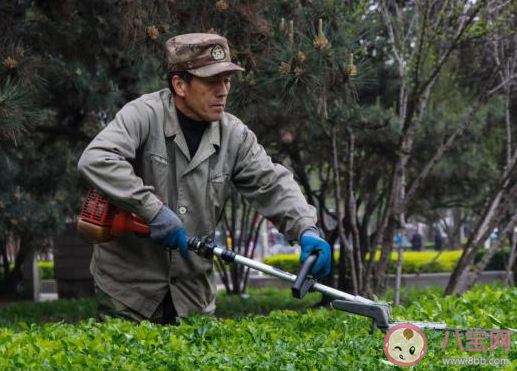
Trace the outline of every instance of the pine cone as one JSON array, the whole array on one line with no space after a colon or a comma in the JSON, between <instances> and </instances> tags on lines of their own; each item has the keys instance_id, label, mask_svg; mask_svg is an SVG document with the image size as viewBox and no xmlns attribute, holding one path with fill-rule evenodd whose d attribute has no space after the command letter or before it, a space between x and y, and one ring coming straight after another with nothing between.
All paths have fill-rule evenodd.
<instances>
[{"instance_id":1,"label":"pine cone","mask_svg":"<svg viewBox=\"0 0 517 371\"><path fill-rule=\"evenodd\" d=\"M290 63L282 62L279 68L279 72L283 74L287 74L290 73L291 69Z\"/></svg>"},{"instance_id":2,"label":"pine cone","mask_svg":"<svg viewBox=\"0 0 517 371\"><path fill-rule=\"evenodd\" d=\"M228 10L229 6L229 4L224 0L220 0L216 2L216 9L220 11L223 11Z\"/></svg>"},{"instance_id":3,"label":"pine cone","mask_svg":"<svg viewBox=\"0 0 517 371\"><path fill-rule=\"evenodd\" d=\"M322 19L319 19L318 24L318 36L314 39L313 44L316 49L323 49L329 46L330 45L323 31L323 23Z\"/></svg>"},{"instance_id":4,"label":"pine cone","mask_svg":"<svg viewBox=\"0 0 517 371\"><path fill-rule=\"evenodd\" d=\"M307 57L303 52L299 51L296 55L296 60L300 62L301 63L303 63L307 58Z\"/></svg>"},{"instance_id":5,"label":"pine cone","mask_svg":"<svg viewBox=\"0 0 517 371\"><path fill-rule=\"evenodd\" d=\"M154 26L151 26L147 27L147 35L150 39L155 40L158 38L160 33L159 33L158 29Z\"/></svg>"},{"instance_id":6,"label":"pine cone","mask_svg":"<svg viewBox=\"0 0 517 371\"><path fill-rule=\"evenodd\" d=\"M325 36L319 36L314 39L313 44L316 49L323 49L329 46L329 43Z\"/></svg>"},{"instance_id":7,"label":"pine cone","mask_svg":"<svg viewBox=\"0 0 517 371\"><path fill-rule=\"evenodd\" d=\"M9 56L3 61L3 65L9 69L15 69L18 65L18 61L13 58Z\"/></svg>"}]
</instances>

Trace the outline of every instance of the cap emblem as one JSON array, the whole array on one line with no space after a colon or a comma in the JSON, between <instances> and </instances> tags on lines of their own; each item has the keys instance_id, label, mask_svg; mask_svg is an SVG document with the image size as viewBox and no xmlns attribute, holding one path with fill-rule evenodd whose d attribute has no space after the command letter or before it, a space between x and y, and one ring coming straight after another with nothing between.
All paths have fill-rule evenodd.
<instances>
[{"instance_id":1,"label":"cap emblem","mask_svg":"<svg viewBox=\"0 0 517 371\"><path fill-rule=\"evenodd\" d=\"M211 52L211 56L213 60L218 61L224 60L226 56L226 54L223 48L219 45L215 45L212 49Z\"/></svg>"}]
</instances>

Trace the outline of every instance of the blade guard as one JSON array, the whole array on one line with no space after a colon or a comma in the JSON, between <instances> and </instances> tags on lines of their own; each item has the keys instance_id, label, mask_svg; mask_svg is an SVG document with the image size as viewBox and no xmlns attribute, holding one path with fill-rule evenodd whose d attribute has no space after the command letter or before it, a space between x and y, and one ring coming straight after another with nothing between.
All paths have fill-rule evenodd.
<instances>
[{"instance_id":1,"label":"blade guard","mask_svg":"<svg viewBox=\"0 0 517 371\"><path fill-rule=\"evenodd\" d=\"M386 331L390 328L390 324L389 320L391 315L391 307L387 304L382 303L370 305L368 304L354 302L343 300L334 300L331 305L335 309L342 310L351 313L367 317L372 318L376 327L384 331Z\"/></svg>"},{"instance_id":2,"label":"blade guard","mask_svg":"<svg viewBox=\"0 0 517 371\"><path fill-rule=\"evenodd\" d=\"M417 322L411 321L390 322L391 312L391 306L387 303L380 302L375 304L367 304L354 302L343 300L336 300L331 303L332 308L367 317L374 319L371 330L372 333L377 328L385 332L398 325L403 324L411 324L421 329L426 328L436 330L447 330L447 325L442 322L433 322L421 321Z\"/></svg>"}]
</instances>

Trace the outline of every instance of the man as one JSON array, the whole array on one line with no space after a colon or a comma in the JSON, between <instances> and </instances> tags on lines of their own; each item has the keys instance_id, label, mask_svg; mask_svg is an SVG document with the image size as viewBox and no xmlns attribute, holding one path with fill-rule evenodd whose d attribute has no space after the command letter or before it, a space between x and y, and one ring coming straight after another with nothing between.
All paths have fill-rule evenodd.
<instances>
[{"instance_id":1,"label":"man","mask_svg":"<svg viewBox=\"0 0 517 371\"><path fill-rule=\"evenodd\" d=\"M422 236L417 230L413 235L411 241L413 251L421 251L422 249Z\"/></svg>"},{"instance_id":2,"label":"man","mask_svg":"<svg viewBox=\"0 0 517 371\"><path fill-rule=\"evenodd\" d=\"M301 261L316 250L320 255L311 272L321 279L330 271L330 247L318 234L315 209L307 203L291 173L281 165L273 164L254 135L240 120L224 111L230 87L230 74L244 70L231 62L227 39L211 34L185 34L168 40L166 44L169 88L142 96L124 106L109 125L89 144L79 161L78 170L89 182L115 204L142 217L150 226L150 239L128 234L108 243L95 246L90 269L94 277L101 320L107 315L137 320L149 319L159 323L170 323L193 312L212 314L215 309L216 285L212 261L188 252L185 235L194 236L213 235L231 184L262 214L274 222L291 242L300 242L302 250Z\"/></svg>"}]
</instances>

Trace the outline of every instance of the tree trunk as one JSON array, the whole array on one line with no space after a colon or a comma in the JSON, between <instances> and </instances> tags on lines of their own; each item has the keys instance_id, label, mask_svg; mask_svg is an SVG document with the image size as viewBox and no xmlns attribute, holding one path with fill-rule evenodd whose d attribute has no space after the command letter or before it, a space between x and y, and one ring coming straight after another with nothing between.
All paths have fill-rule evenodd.
<instances>
[{"instance_id":1,"label":"tree trunk","mask_svg":"<svg viewBox=\"0 0 517 371\"><path fill-rule=\"evenodd\" d=\"M462 211L460 207L454 207L452 210L452 214L453 224L452 233L450 243L451 249L461 248L463 243L462 238L462 225L463 221L462 216Z\"/></svg>"},{"instance_id":2,"label":"tree trunk","mask_svg":"<svg viewBox=\"0 0 517 371\"><path fill-rule=\"evenodd\" d=\"M404 228L401 233L401 237L400 242L398 246L398 257L396 265L396 276L395 283L394 294L393 307L400 305L400 297L401 277L402 273L403 253L403 243L406 236L406 231Z\"/></svg>"},{"instance_id":3,"label":"tree trunk","mask_svg":"<svg viewBox=\"0 0 517 371\"><path fill-rule=\"evenodd\" d=\"M503 182L503 186L495 191L491 201L487 206L483 215L479 220L476 227L472 232L466 244L462 255L450 278L444 293L444 295L450 295L457 290L458 287L465 287L464 283L472 279L467 277L470 273L471 267L478 252L484 242L489 236L492 230L499 225L511 206L514 204L517 198L517 184L512 187L508 193L505 203L497 209L493 207L495 201L500 199L500 194L508 185Z\"/></svg>"},{"instance_id":4,"label":"tree trunk","mask_svg":"<svg viewBox=\"0 0 517 371\"><path fill-rule=\"evenodd\" d=\"M3 236L1 240L2 241L1 250L2 263L3 271L2 277L0 277L0 291L2 287L3 287L6 280L7 276L9 273L9 262L7 254L7 248L8 238L7 236Z\"/></svg>"},{"instance_id":5,"label":"tree trunk","mask_svg":"<svg viewBox=\"0 0 517 371\"><path fill-rule=\"evenodd\" d=\"M239 196L235 192L232 196L232 200L231 223L231 228L230 232L231 244L233 246L228 246L232 249L235 249L237 240L237 225ZM230 274L232 285L231 290L231 294L235 295L239 294L238 286L234 283L238 282L238 267L233 263L230 267Z\"/></svg>"},{"instance_id":6,"label":"tree trunk","mask_svg":"<svg viewBox=\"0 0 517 371\"><path fill-rule=\"evenodd\" d=\"M516 211L500 235L499 239L494 243L490 247L486 252L481 260L473 269L469 269L464 272L460 277L456 286L455 291L461 295L465 292L471 289L474 284L475 284L497 250L503 248L506 237L514 228L517 221L517 211Z\"/></svg>"},{"instance_id":7,"label":"tree trunk","mask_svg":"<svg viewBox=\"0 0 517 371\"><path fill-rule=\"evenodd\" d=\"M511 286L515 286L515 275L514 273L516 268L515 266L517 254L517 234L515 229L508 234L511 246L510 255L507 266L506 265L505 277L504 281L506 285Z\"/></svg>"},{"instance_id":8,"label":"tree trunk","mask_svg":"<svg viewBox=\"0 0 517 371\"><path fill-rule=\"evenodd\" d=\"M347 129L348 139L347 175L346 192L347 196L346 203L347 214L352 237L352 243L353 253L350 259L354 260L355 272L355 276L357 280L357 292L361 292L363 288L362 278L363 274L363 268L361 256L360 235L357 224L356 200L354 194L354 162L355 140L354 134L351 129Z\"/></svg>"},{"instance_id":9,"label":"tree trunk","mask_svg":"<svg viewBox=\"0 0 517 371\"><path fill-rule=\"evenodd\" d=\"M0 297L1 296L9 300L16 299L20 297L20 286L22 282L23 278L22 269L25 262L27 256L31 255L33 248L31 239L20 239L20 246L17 254L15 258L14 267L9 271L5 277L4 284L0 293Z\"/></svg>"},{"instance_id":10,"label":"tree trunk","mask_svg":"<svg viewBox=\"0 0 517 371\"><path fill-rule=\"evenodd\" d=\"M337 226L340 245L339 271L338 288L340 289L344 289L346 285L345 280L345 274L346 268L345 259L347 256L350 267L350 275L352 280L353 292L354 296L358 294L358 284L355 264L353 256L353 249L348 242L345 235L343 226L341 208L342 201L341 196L341 188L339 164L338 160L337 139L336 130L332 129L333 172L334 170L334 192L336 215L338 222Z\"/></svg>"}]
</instances>

